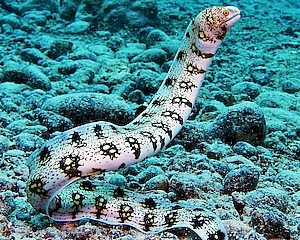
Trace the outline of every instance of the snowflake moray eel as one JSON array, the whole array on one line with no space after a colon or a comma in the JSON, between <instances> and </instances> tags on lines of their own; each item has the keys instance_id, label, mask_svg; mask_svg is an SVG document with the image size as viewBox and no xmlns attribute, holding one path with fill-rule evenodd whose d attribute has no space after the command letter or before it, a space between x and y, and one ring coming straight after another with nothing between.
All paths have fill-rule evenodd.
<instances>
[{"instance_id":1,"label":"snowflake moray eel","mask_svg":"<svg viewBox=\"0 0 300 240\"><path fill-rule=\"evenodd\" d=\"M149 197L105 183L98 178L97 174L118 169L141 161L156 154L168 144L180 130L190 114L206 71L220 44L229 30L240 19L240 11L235 7L231 6L221 7L217 6L205 9L191 21L186 31L180 47L166 78L148 106L136 119L124 126L118 126L108 122L101 121L87 124L65 131L47 142L42 148L35 151L28 159L28 164L30 173L27 185L27 192L28 200L35 209L46 214L55 221L73 221L85 218L97 220L107 224L116 225L128 225L146 233L156 233L173 229L189 229L195 234L197 239L208 240L217 240L228 239L225 229L219 218L210 215L200 208L191 208Z\"/></svg>"}]
</instances>

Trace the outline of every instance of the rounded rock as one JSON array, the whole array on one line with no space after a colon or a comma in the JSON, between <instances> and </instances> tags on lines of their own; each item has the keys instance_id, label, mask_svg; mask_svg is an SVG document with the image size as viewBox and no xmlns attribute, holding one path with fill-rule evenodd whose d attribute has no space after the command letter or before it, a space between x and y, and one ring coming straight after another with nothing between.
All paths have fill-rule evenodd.
<instances>
[{"instance_id":1,"label":"rounded rock","mask_svg":"<svg viewBox=\"0 0 300 240\"><path fill-rule=\"evenodd\" d=\"M231 92L227 91L217 91L212 93L214 98L218 101L222 102L226 106L232 106L236 101L234 96Z\"/></svg>"},{"instance_id":2,"label":"rounded rock","mask_svg":"<svg viewBox=\"0 0 300 240\"><path fill-rule=\"evenodd\" d=\"M171 188L177 193L180 198L188 199L193 198L198 198L201 196L201 192L199 188L200 186L199 178L194 174L186 173L179 173L174 175L173 175L170 180L170 188Z\"/></svg>"},{"instance_id":3,"label":"rounded rock","mask_svg":"<svg viewBox=\"0 0 300 240\"><path fill-rule=\"evenodd\" d=\"M242 192L247 192L251 191L255 189L258 183L260 172L258 168L257 167L249 166L243 166L243 167L231 171L225 176L224 181L224 191L229 194L235 191Z\"/></svg>"},{"instance_id":4,"label":"rounded rock","mask_svg":"<svg viewBox=\"0 0 300 240\"><path fill-rule=\"evenodd\" d=\"M10 14L6 14L1 16L0 21L0 23L1 25L8 24L15 29L20 28L21 28L21 22L19 18L16 14L12 13Z\"/></svg>"},{"instance_id":5,"label":"rounded rock","mask_svg":"<svg viewBox=\"0 0 300 240\"><path fill-rule=\"evenodd\" d=\"M84 123L101 120L113 122L117 124L127 124L134 116L134 112L132 107L121 98L115 95L110 95L98 93L76 93L72 94L69 94L57 96L46 100L42 106L42 110L51 111L67 118L73 121L76 126Z\"/></svg>"},{"instance_id":6,"label":"rounded rock","mask_svg":"<svg viewBox=\"0 0 300 240\"><path fill-rule=\"evenodd\" d=\"M212 159L220 159L224 157L232 155L232 151L231 147L223 143L219 142L213 142L213 143L206 146L206 153L207 157L211 158Z\"/></svg>"},{"instance_id":7,"label":"rounded rock","mask_svg":"<svg viewBox=\"0 0 300 240\"><path fill-rule=\"evenodd\" d=\"M234 152L247 158L258 155L257 154L257 151L255 147L248 143L247 142L239 141L233 146L233 150Z\"/></svg>"},{"instance_id":8,"label":"rounded rock","mask_svg":"<svg viewBox=\"0 0 300 240\"><path fill-rule=\"evenodd\" d=\"M73 127L73 124L70 119L67 118L55 113L48 111L44 111L42 110L37 113L37 117L41 124L47 127L49 132L61 131L61 132L71 128Z\"/></svg>"},{"instance_id":9,"label":"rounded rock","mask_svg":"<svg viewBox=\"0 0 300 240\"><path fill-rule=\"evenodd\" d=\"M282 170L276 175L274 180L283 187L287 190L294 191L292 192L296 192L300 191L300 171Z\"/></svg>"},{"instance_id":10,"label":"rounded rock","mask_svg":"<svg viewBox=\"0 0 300 240\"><path fill-rule=\"evenodd\" d=\"M37 67L33 65L29 65L31 66L27 66L24 70L25 76L25 83L30 86L34 88L36 88L44 90L50 90L51 88L51 83L48 77Z\"/></svg>"},{"instance_id":11,"label":"rounded rock","mask_svg":"<svg viewBox=\"0 0 300 240\"><path fill-rule=\"evenodd\" d=\"M42 12L43 11L34 11L36 10L32 11L26 12L22 19L23 27L26 26L45 26L47 22L47 17L51 15L51 13L46 11ZM47 13L49 14L46 14Z\"/></svg>"},{"instance_id":12,"label":"rounded rock","mask_svg":"<svg viewBox=\"0 0 300 240\"><path fill-rule=\"evenodd\" d=\"M26 48L21 51L21 56L23 60L29 62L34 63L40 65L47 61L48 61L48 57L45 55L39 50L35 48Z\"/></svg>"},{"instance_id":13,"label":"rounded rock","mask_svg":"<svg viewBox=\"0 0 300 240\"><path fill-rule=\"evenodd\" d=\"M5 79L15 83L24 83L33 88L38 88L44 90L50 90L51 88L51 83L49 79L38 67L33 65L25 66L25 65L13 62L8 62L4 67L4 73Z\"/></svg>"},{"instance_id":14,"label":"rounded rock","mask_svg":"<svg viewBox=\"0 0 300 240\"><path fill-rule=\"evenodd\" d=\"M133 80L136 82L137 86L138 89L149 95L150 93L154 93L157 91L163 80L162 76L159 74L150 70L143 70L142 68L142 70L134 72L133 75Z\"/></svg>"},{"instance_id":15,"label":"rounded rock","mask_svg":"<svg viewBox=\"0 0 300 240\"><path fill-rule=\"evenodd\" d=\"M291 239L291 235L290 231L288 227L288 220L286 216L281 212L277 210L273 209L267 210L257 209L251 212L251 223L259 233L262 233L268 239L282 239L289 240Z\"/></svg>"},{"instance_id":16,"label":"rounded rock","mask_svg":"<svg viewBox=\"0 0 300 240\"><path fill-rule=\"evenodd\" d=\"M74 22L70 24L67 26L65 31L68 33L73 34L81 34L88 31L90 26L90 22L89 24L88 22L79 20L79 21Z\"/></svg>"},{"instance_id":17,"label":"rounded rock","mask_svg":"<svg viewBox=\"0 0 300 240\"><path fill-rule=\"evenodd\" d=\"M167 53L161 49L156 48L152 48L145 51L144 51L135 57L131 60L132 63L141 62L154 62L160 65L161 65L166 61L167 57Z\"/></svg>"},{"instance_id":18,"label":"rounded rock","mask_svg":"<svg viewBox=\"0 0 300 240\"><path fill-rule=\"evenodd\" d=\"M299 101L297 96L285 92L277 91L265 91L260 94L255 100L255 101L260 107L269 108L279 108L290 111L300 111L300 101Z\"/></svg>"},{"instance_id":19,"label":"rounded rock","mask_svg":"<svg viewBox=\"0 0 300 240\"><path fill-rule=\"evenodd\" d=\"M216 138L220 138L224 142L228 144L232 145L240 141L244 141L249 143L255 146L262 144L266 134L266 123L264 115L262 111L256 104L248 102L244 102L231 107L226 111L218 116L213 123L211 127L210 132L211 137Z\"/></svg>"},{"instance_id":20,"label":"rounded rock","mask_svg":"<svg viewBox=\"0 0 300 240\"><path fill-rule=\"evenodd\" d=\"M273 187L265 187L267 188L259 189L255 190L248 193L247 194L245 200L247 204L253 208L259 207L262 208L266 209L272 207L270 208L275 208L283 212L287 212L290 207L288 203L290 202L289 199L290 198L287 192L283 190L279 190Z\"/></svg>"},{"instance_id":21,"label":"rounded rock","mask_svg":"<svg viewBox=\"0 0 300 240\"><path fill-rule=\"evenodd\" d=\"M155 30L150 31L146 38L146 44L147 48L150 48L152 46L156 45L156 44L161 42L165 42L169 40L169 36L165 33L162 31L157 29L153 29Z\"/></svg>"},{"instance_id":22,"label":"rounded rock","mask_svg":"<svg viewBox=\"0 0 300 240\"><path fill-rule=\"evenodd\" d=\"M164 174L160 174L152 178L148 181L146 182L145 186L145 190L162 190L167 191L168 187L168 179Z\"/></svg>"},{"instance_id":23,"label":"rounded rock","mask_svg":"<svg viewBox=\"0 0 300 240\"><path fill-rule=\"evenodd\" d=\"M233 93L238 95L243 94L247 95L250 99L248 100L251 100L255 98L260 94L261 90L261 86L258 84L251 82L241 82L243 83L238 83L234 85L233 85L231 89Z\"/></svg>"},{"instance_id":24,"label":"rounded rock","mask_svg":"<svg viewBox=\"0 0 300 240\"><path fill-rule=\"evenodd\" d=\"M125 42L123 38L121 36L115 35L117 36L111 36L109 40L107 42L107 46L115 52L116 51L120 49L125 46Z\"/></svg>"},{"instance_id":25,"label":"rounded rock","mask_svg":"<svg viewBox=\"0 0 300 240\"><path fill-rule=\"evenodd\" d=\"M17 213L16 216L17 219L23 221L28 221L32 218L31 217L29 213Z\"/></svg>"},{"instance_id":26,"label":"rounded rock","mask_svg":"<svg viewBox=\"0 0 300 240\"><path fill-rule=\"evenodd\" d=\"M15 138L16 144L18 148L24 151L31 151L35 150L37 145L40 145L44 142L43 139L33 134L27 133L19 133Z\"/></svg>"},{"instance_id":27,"label":"rounded rock","mask_svg":"<svg viewBox=\"0 0 300 240\"><path fill-rule=\"evenodd\" d=\"M112 175L111 175L109 179L109 183L114 184L112 185L120 186L120 187L125 185L127 182L127 180L123 175L116 173Z\"/></svg>"},{"instance_id":28,"label":"rounded rock","mask_svg":"<svg viewBox=\"0 0 300 240\"><path fill-rule=\"evenodd\" d=\"M150 166L137 175L137 180L138 178L139 183L144 183L156 176L164 173L162 169L160 167L156 166Z\"/></svg>"},{"instance_id":29,"label":"rounded rock","mask_svg":"<svg viewBox=\"0 0 300 240\"><path fill-rule=\"evenodd\" d=\"M143 92L139 90L135 90L131 92L130 92L128 96L128 100L132 102L139 103L137 104L142 104L145 100L145 96Z\"/></svg>"},{"instance_id":30,"label":"rounded rock","mask_svg":"<svg viewBox=\"0 0 300 240\"><path fill-rule=\"evenodd\" d=\"M49 49L46 53L47 56L53 59L55 59L72 51L73 45L73 43L69 41L61 40L60 41L56 41L52 42L52 43Z\"/></svg>"},{"instance_id":31,"label":"rounded rock","mask_svg":"<svg viewBox=\"0 0 300 240\"><path fill-rule=\"evenodd\" d=\"M0 157L2 156L4 152L5 152L9 149L10 143L9 139L7 137L0 135Z\"/></svg>"},{"instance_id":32,"label":"rounded rock","mask_svg":"<svg viewBox=\"0 0 300 240\"><path fill-rule=\"evenodd\" d=\"M282 89L284 92L291 93L295 93L300 91L300 79L292 78L293 79L289 79L282 82Z\"/></svg>"}]
</instances>

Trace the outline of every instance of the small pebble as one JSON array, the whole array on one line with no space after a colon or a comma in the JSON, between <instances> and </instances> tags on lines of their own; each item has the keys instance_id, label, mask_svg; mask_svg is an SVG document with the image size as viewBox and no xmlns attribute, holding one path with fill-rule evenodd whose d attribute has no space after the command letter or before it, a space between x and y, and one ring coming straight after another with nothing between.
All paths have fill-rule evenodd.
<instances>
[{"instance_id":1,"label":"small pebble","mask_svg":"<svg viewBox=\"0 0 300 240\"><path fill-rule=\"evenodd\" d=\"M256 148L249 143L241 141L239 141L233 146L233 150L234 152L247 158L258 155L257 154L257 152Z\"/></svg>"},{"instance_id":2,"label":"small pebble","mask_svg":"<svg viewBox=\"0 0 300 240\"><path fill-rule=\"evenodd\" d=\"M283 91L288 93L292 93L292 94L300 91L300 79L294 78L290 78L292 79L288 79L283 81L281 86Z\"/></svg>"},{"instance_id":3,"label":"small pebble","mask_svg":"<svg viewBox=\"0 0 300 240\"><path fill-rule=\"evenodd\" d=\"M162 169L160 167L156 166L149 166L149 167L145 169L140 173L137 176L137 180L138 178L139 183L144 183L154 177L160 174L162 174L164 173Z\"/></svg>"},{"instance_id":4,"label":"small pebble","mask_svg":"<svg viewBox=\"0 0 300 240\"><path fill-rule=\"evenodd\" d=\"M89 30L90 24L89 22L78 20L80 21L76 21L68 25L65 30L67 33L76 34L81 34L87 32Z\"/></svg>"},{"instance_id":5,"label":"small pebble","mask_svg":"<svg viewBox=\"0 0 300 240\"><path fill-rule=\"evenodd\" d=\"M177 173L172 176L170 180L170 188L174 190L180 198L188 199L193 198L198 198L201 196L201 192L199 188L201 184L199 183L199 179L195 174L189 173Z\"/></svg>"},{"instance_id":6,"label":"small pebble","mask_svg":"<svg viewBox=\"0 0 300 240\"><path fill-rule=\"evenodd\" d=\"M257 167L249 166L244 166L242 167L231 171L225 176L224 181L224 188L225 192L230 194L231 193L236 191L241 192L248 192L253 190L256 189L257 184L259 179L260 173L259 169Z\"/></svg>"},{"instance_id":7,"label":"small pebble","mask_svg":"<svg viewBox=\"0 0 300 240\"><path fill-rule=\"evenodd\" d=\"M168 179L164 174L160 174L152 178L148 181L146 182L145 186L145 190L162 190L167 191L168 189Z\"/></svg>"},{"instance_id":8,"label":"small pebble","mask_svg":"<svg viewBox=\"0 0 300 240\"><path fill-rule=\"evenodd\" d=\"M244 94L248 96L250 98L247 100L251 100L255 98L260 94L261 90L261 86L258 84L251 82L241 82L243 83L238 83L234 85L233 85L231 89L233 93L237 95Z\"/></svg>"},{"instance_id":9,"label":"small pebble","mask_svg":"<svg viewBox=\"0 0 300 240\"><path fill-rule=\"evenodd\" d=\"M71 52L73 47L73 43L71 41L61 40L60 41L56 41L52 42L52 43L49 49L46 53L47 56L53 59L57 59L59 57L63 55L65 55L70 52Z\"/></svg>"},{"instance_id":10,"label":"small pebble","mask_svg":"<svg viewBox=\"0 0 300 240\"><path fill-rule=\"evenodd\" d=\"M152 48L145 51L144 51L140 54L135 57L131 60L132 63L139 62L154 62L160 65L161 65L166 61L167 57L167 56L166 52L160 49L154 48Z\"/></svg>"},{"instance_id":11,"label":"small pebble","mask_svg":"<svg viewBox=\"0 0 300 240\"><path fill-rule=\"evenodd\" d=\"M153 46L160 42L164 42L169 40L169 36L161 30L156 29L151 31L150 31L148 35L147 34L146 43L147 48L150 48L150 46Z\"/></svg>"},{"instance_id":12,"label":"small pebble","mask_svg":"<svg viewBox=\"0 0 300 240\"><path fill-rule=\"evenodd\" d=\"M127 181L127 179L122 175L118 173L114 173L116 174L112 174L109 179L109 183L113 184L114 185L119 186L121 187L126 185Z\"/></svg>"}]
</instances>

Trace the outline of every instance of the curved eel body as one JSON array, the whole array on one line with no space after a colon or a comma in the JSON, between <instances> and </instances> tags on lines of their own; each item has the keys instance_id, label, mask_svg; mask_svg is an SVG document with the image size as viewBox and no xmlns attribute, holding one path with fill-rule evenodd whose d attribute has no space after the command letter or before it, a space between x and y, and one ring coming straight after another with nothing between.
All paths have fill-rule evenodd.
<instances>
[{"instance_id":1,"label":"curved eel body","mask_svg":"<svg viewBox=\"0 0 300 240\"><path fill-rule=\"evenodd\" d=\"M236 7L229 6L227 7L211 7L204 10L189 24L182 42L167 76L147 108L139 116L126 126L118 126L111 123L101 121L87 124L74 128L62 133L49 141L40 149L36 151L30 156L28 163L30 174L27 186L28 199L34 208L41 212L45 213L55 221L72 221L87 218L114 225L127 225L132 226L144 232L155 233L169 229L188 228L194 232L198 239L209 240L217 240L228 239L221 221L199 208L190 208L146 196L104 183L95 177L85 178L100 173L113 170L139 162L157 153L169 143L180 130L183 124L189 116L208 67L221 42L229 30L240 17L240 12Z\"/></svg>"}]
</instances>

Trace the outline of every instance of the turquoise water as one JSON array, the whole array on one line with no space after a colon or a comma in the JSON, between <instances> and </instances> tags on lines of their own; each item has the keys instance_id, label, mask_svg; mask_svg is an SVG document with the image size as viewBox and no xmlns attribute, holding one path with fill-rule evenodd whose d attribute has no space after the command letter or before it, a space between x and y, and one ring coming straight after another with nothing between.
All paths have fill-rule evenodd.
<instances>
[{"instance_id":1,"label":"turquoise water","mask_svg":"<svg viewBox=\"0 0 300 240\"><path fill-rule=\"evenodd\" d=\"M221 220L230 239L300 239L300 58L300 7L299 3L290 1L162 1L105 0L101 1L78 0L70 1L40 1L34 0L20 1L0 0L0 187L0 239L192 239L193 233L183 236L184 231L180 230L148 235L129 227L113 226L95 221L56 222L32 207L27 198L26 187L32 162L28 161L30 155L47 141L62 132L84 124L100 120L125 125L133 120L146 108L164 80L182 40L185 30L192 18L205 8L216 5L232 5L241 9L241 18L225 38L208 70L190 116L180 133L160 153L139 163L105 174L104 181L117 186L149 197L156 194L165 201L202 208Z\"/></svg>"}]
</instances>

